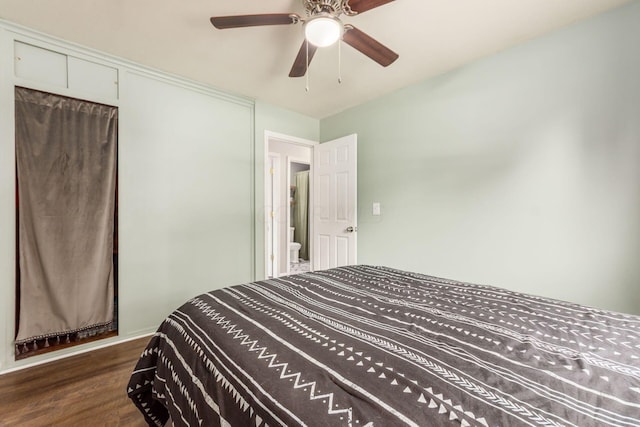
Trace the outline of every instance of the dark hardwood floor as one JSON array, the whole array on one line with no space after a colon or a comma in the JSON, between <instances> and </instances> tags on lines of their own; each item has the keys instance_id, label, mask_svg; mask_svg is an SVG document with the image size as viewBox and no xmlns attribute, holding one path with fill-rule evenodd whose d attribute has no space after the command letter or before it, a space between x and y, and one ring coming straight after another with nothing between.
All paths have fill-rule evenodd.
<instances>
[{"instance_id":1,"label":"dark hardwood floor","mask_svg":"<svg viewBox=\"0 0 640 427\"><path fill-rule=\"evenodd\" d=\"M147 425L142 416L126 395L126 387L130 374L150 337L135 340L38 366L0 376L0 426L123 426L142 427Z\"/></svg>"}]
</instances>

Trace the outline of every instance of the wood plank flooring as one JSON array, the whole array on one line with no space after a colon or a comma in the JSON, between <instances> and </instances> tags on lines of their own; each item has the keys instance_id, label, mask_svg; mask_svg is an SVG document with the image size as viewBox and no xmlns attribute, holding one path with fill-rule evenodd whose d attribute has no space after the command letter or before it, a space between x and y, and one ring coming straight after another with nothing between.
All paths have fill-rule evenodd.
<instances>
[{"instance_id":1,"label":"wood plank flooring","mask_svg":"<svg viewBox=\"0 0 640 427\"><path fill-rule=\"evenodd\" d=\"M0 426L15 426L28 427L51 426L120 426L143 427L147 425L142 416L126 395L126 386L135 364L150 338L146 337L45 364L0 376Z\"/></svg>"}]
</instances>

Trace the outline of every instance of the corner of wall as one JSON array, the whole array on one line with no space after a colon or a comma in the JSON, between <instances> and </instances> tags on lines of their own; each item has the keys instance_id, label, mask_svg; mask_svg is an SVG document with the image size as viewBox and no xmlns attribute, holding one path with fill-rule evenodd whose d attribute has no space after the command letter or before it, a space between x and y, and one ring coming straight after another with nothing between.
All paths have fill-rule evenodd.
<instances>
[{"instance_id":1,"label":"corner of wall","mask_svg":"<svg viewBox=\"0 0 640 427\"><path fill-rule=\"evenodd\" d=\"M14 329L14 311L13 306L15 299L14 287L15 281L15 227L4 224L15 224L15 160L14 136L14 117L12 77L9 71L13 69L13 57L12 40L5 28L0 25L0 111L4 112L0 116L0 225L0 279L0 310L2 317L0 327L0 371L6 368L14 357L13 346L5 346L4 343L12 342Z\"/></svg>"}]
</instances>

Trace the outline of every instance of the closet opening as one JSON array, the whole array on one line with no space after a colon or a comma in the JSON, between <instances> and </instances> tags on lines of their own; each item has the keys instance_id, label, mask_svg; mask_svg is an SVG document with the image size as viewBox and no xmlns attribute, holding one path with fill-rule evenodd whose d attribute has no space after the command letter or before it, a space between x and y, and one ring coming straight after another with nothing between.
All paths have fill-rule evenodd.
<instances>
[{"instance_id":1,"label":"closet opening","mask_svg":"<svg viewBox=\"0 0 640 427\"><path fill-rule=\"evenodd\" d=\"M116 107L20 87L15 87L16 208L16 282L15 355L16 360L117 335L118 255L118 236L117 135L118 111Z\"/></svg>"}]
</instances>

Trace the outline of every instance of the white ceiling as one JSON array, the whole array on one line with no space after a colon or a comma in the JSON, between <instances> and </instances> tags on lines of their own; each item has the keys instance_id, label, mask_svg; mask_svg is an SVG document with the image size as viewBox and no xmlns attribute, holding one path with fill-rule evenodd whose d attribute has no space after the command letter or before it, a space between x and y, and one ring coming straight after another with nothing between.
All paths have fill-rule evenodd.
<instances>
[{"instance_id":1,"label":"white ceiling","mask_svg":"<svg viewBox=\"0 0 640 427\"><path fill-rule=\"evenodd\" d=\"M259 27L217 30L208 22L211 16L242 14L294 12L304 16L302 0L0 0L0 17L55 36L149 66L199 81L227 91L260 100L317 118L322 118L416 82L448 71L474 60L626 3L631 0L398 0L354 17L344 17L343 21L361 29L399 54L400 58L388 68L383 68L347 45L342 45L342 83L338 85L338 54L336 46L317 51L310 68L310 92L305 92L305 78L290 79L288 74L303 38L301 25Z\"/></svg>"}]
</instances>

